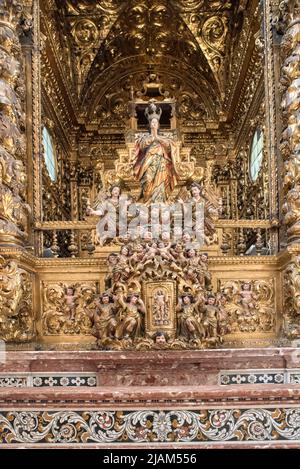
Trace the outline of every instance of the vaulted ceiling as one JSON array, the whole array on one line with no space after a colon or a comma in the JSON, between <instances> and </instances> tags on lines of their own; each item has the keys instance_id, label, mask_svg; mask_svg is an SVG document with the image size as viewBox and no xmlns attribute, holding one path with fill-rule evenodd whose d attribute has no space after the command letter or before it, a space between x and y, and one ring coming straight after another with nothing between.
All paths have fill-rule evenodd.
<instances>
[{"instance_id":1,"label":"vaulted ceiling","mask_svg":"<svg viewBox=\"0 0 300 469\"><path fill-rule=\"evenodd\" d=\"M195 123L199 123L203 120L218 126L220 122L230 122L233 117L234 109L238 107L242 89L251 79L248 66L252 59L253 76L256 59L253 55L260 23L257 17L258 0L42 0L42 15L41 26L46 39L43 64L44 74L48 76L48 94L54 90L54 80L65 95L65 107L69 120L76 124L105 126L125 116L126 106L133 92L137 93L151 76L160 83L169 94L174 96L180 107L182 116L189 114Z\"/></svg>"},{"instance_id":2,"label":"vaulted ceiling","mask_svg":"<svg viewBox=\"0 0 300 469\"><path fill-rule=\"evenodd\" d=\"M57 24L64 56L62 58L69 64L72 83L81 104L85 108L91 102L95 105L106 91L118 78L148 70L176 77L189 82L191 87L208 102L213 101L216 105L224 95L234 46L242 26L244 10L248 0L119 0L58 0L49 4Z\"/></svg>"},{"instance_id":3,"label":"vaulted ceiling","mask_svg":"<svg viewBox=\"0 0 300 469\"><path fill-rule=\"evenodd\" d=\"M78 91L82 93L83 99L90 96L89 89L96 82L102 83L104 75L112 76L118 68L124 73L129 72L136 66L159 66L167 60L173 64L173 68L179 68L180 73L191 73L196 85L209 83L211 89L222 91L227 68L230 58L230 46L238 28L239 2L199 0L166 0L82 1L65 0L57 2L59 6L58 16L63 21L65 30L71 34L72 55L75 60L75 72L77 80Z\"/></svg>"}]
</instances>

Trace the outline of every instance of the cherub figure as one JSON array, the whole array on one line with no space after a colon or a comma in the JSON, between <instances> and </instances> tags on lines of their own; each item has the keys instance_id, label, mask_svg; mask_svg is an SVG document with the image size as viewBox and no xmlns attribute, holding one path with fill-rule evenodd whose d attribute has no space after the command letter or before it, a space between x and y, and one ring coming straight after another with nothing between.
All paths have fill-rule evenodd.
<instances>
[{"instance_id":1,"label":"cherub figure","mask_svg":"<svg viewBox=\"0 0 300 469\"><path fill-rule=\"evenodd\" d=\"M208 254L206 253L201 253L199 263L200 266L203 271L207 271L208 269Z\"/></svg>"},{"instance_id":2,"label":"cherub figure","mask_svg":"<svg viewBox=\"0 0 300 469\"><path fill-rule=\"evenodd\" d=\"M184 255L184 250L182 244L179 242L176 243L176 244L171 247L171 253L176 260L177 265L179 264L181 268L184 268L186 266L187 262L187 260L185 256Z\"/></svg>"},{"instance_id":3,"label":"cherub figure","mask_svg":"<svg viewBox=\"0 0 300 469\"><path fill-rule=\"evenodd\" d=\"M221 336L229 332L227 321L228 319L228 314L225 308L226 302L227 302L227 298L225 294L221 292L222 293L217 293L216 298L216 305L218 306L219 310L219 332Z\"/></svg>"},{"instance_id":4,"label":"cherub figure","mask_svg":"<svg viewBox=\"0 0 300 469\"><path fill-rule=\"evenodd\" d=\"M206 253L201 253L199 261L199 265L200 271L198 276L200 283L202 282L205 287L208 288L211 282L211 275L209 271L208 270L208 254Z\"/></svg>"},{"instance_id":5,"label":"cherub figure","mask_svg":"<svg viewBox=\"0 0 300 469\"><path fill-rule=\"evenodd\" d=\"M220 310L216 303L216 297L213 295L209 295L207 298L206 304L203 309L204 315L203 325L205 332L205 338L210 339L217 340L218 336L218 327Z\"/></svg>"},{"instance_id":6,"label":"cherub figure","mask_svg":"<svg viewBox=\"0 0 300 469\"><path fill-rule=\"evenodd\" d=\"M130 259L130 264L132 268L136 267L136 270L139 270L140 267L142 267L142 260L145 254L145 251L144 247L141 243L137 243L135 247L134 251Z\"/></svg>"},{"instance_id":7,"label":"cherub figure","mask_svg":"<svg viewBox=\"0 0 300 469\"><path fill-rule=\"evenodd\" d=\"M120 253L118 257L118 261L116 267L116 271L119 275L119 279L121 278L125 280L127 279L131 271L130 263L131 253L128 246L124 244L121 248Z\"/></svg>"},{"instance_id":8,"label":"cherub figure","mask_svg":"<svg viewBox=\"0 0 300 469\"><path fill-rule=\"evenodd\" d=\"M147 228L148 229L142 229L142 231L141 236L144 241L146 244L149 243L153 242L153 235L151 231Z\"/></svg>"},{"instance_id":9,"label":"cherub figure","mask_svg":"<svg viewBox=\"0 0 300 469\"><path fill-rule=\"evenodd\" d=\"M110 189L109 194L100 191L98 195L94 205L94 209L88 206L86 211L87 215L92 216L97 216L101 217L97 225L96 230L96 240L100 245L104 245L107 240L112 239L119 235L116 231L116 227L120 202L121 192L119 185L113 185Z\"/></svg>"},{"instance_id":10,"label":"cherub figure","mask_svg":"<svg viewBox=\"0 0 300 469\"><path fill-rule=\"evenodd\" d=\"M129 266L129 262L131 254L129 248L125 245L121 247L119 258L119 265L121 265L123 269L124 268L126 272L129 272L130 270Z\"/></svg>"},{"instance_id":11,"label":"cherub figure","mask_svg":"<svg viewBox=\"0 0 300 469\"><path fill-rule=\"evenodd\" d=\"M170 243L171 237L171 235L169 231L162 231L161 236L162 241L168 243Z\"/></svg>"},{"instance_id":12,"label":"cherub figure","mask_svg":"<svg viewBox=\"0 0 300 469\"><path fill-rule=\"evenodd\" d=\"M190 279L191 280L199 282L198 275L199 261L199 257L196 252L194 248L188 248L190 249L186 249L185 254L186 258L186 262L184 270L186 277Z\"/></svg>"},{"instance_id":13,"label":"cherub figure","mask_svg":"<svg viewBox=\"0 0 300 469\"><path fill-rule=\"evenodd\" d=\"M186 250L187 264L188 267L195 268L195 269L199 267L200 259L195 249L191 248Z\"/></svg>"},{"instance_id":14,"label":"cherub figure","mask_svg":"<svg viewBox=\"0 0 300 469\"><path fill-rule=\"evenodd\" d=\"M189 231L190 230L184 230L182 236L182 241L183 245L187 247L188 246L192 243L192 237Z\"/></svg>"},{"instance_id":15,"label":"cherub figure","mask_svg":"<svg viewBox=\"0 0 300 469\"><path fill-rule=\"evenodd\" d=\"M252 291L250 282L245 282L241 285L241 289L239 293L240 297L240 302L243 308L247 311L255 309L256 304L255 301L257 298L255 294Z\"/></svg>"},{"instance_id":16,"label":"cherub figure","mask_svg":"<svg viewBox=\"0 0 300 469\"><path fill-rule=\"evenodd\" d=\"M176 262L176 260L170 252L171 244L170 242L165 244L163 241L159 241L158 243L157 250L158 255L160 256L162 260L173 261L171 262Z\"/></svg>"},{"instance_id":17,"label":"cherub figure","mask_svg":"<svg viewBox=\"0 0 300 469\"><path fill-rule=\"evenodd\" d=\"M157 349L163 348L167 348L168 346L168 342L169 338L167 334L165 332L161 331L157 331L152 337L152 338L154 342L154 348L159 348Z\"/></svg>"},{"instance_id":18,"label":"cherub figure","mask_svg":"<svg viewBox=\"0 0 300 469\"><path fill-rule=\"evenodd\" d=\"M75 289L72 287L67 287L66 290L64 297L67 310L69 314L69 319L71 320L75 320L75 316L76 308L77 305L76 300L78 299L78 295L75 294Z\"/></svg>"},{"instance_id":19,"label":"cherub figure","mask_svg":"<svg viewBox=\"0 0 300 469\"><path fill-rule=\"evenodd\" d=\"M156 344L165 344L167 341L166 335L165 333L161 331L157 331L154 335L154 339Z\"/></svg>"},{"instance_id":20,"label":"cherub figure","mask_svg":"<svg viewBox=\"0 0 300 469\"><path fill-rule=\"evenodd\" d=\"M154 267L157 268L158 268L158 264L159 265L156 258L157 256L157 247L158 247L156 242L154 242L146 244L146 251L142 260L141 263L144 266L154 263Z\"/></svg>"},{"instance_id":21,"label":"cherub figure","mask_svg":"<svg viewBox=\"0 0 300 469\"><path fill-rule=\"evenodd\" d=\"M194 181L190 188L190 197L185 202L189 203L192 210L192 222L188 229L193 232L194 236L197 235L198 229L197 225L198 221L197 212L204 212L204 242L209 245L216 241L215 222L218 217L218 213L219 203L217 198L211 188L202 186ZM185 213L187 209L187 205L183 205L183 210ZM183 200L179 197L178 202L183 204Z\"/></svg>"}]
</instances>

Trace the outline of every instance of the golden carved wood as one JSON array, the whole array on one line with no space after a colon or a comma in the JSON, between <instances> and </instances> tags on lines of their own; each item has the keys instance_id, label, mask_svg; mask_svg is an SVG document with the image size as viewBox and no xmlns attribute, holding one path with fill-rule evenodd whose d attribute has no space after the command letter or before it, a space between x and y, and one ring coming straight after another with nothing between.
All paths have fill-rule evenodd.
<instances>
[{"instance_id":1,"label":"golden carved wood","mask_svg":"<svg viewBox=\"0 0 300 469\"><path fill-rule=\"evenodd\" d=\"M299 194L297 153L299 141L299 1L266 0L261 7L259 1L157 0L104 1L88 0L55 2L51 0L5 1L0 8L1 64L0 105L0 252L3 257L0 292L4 299L0 316L2 327L0 336L9 341L19 342L35 340L37 327L38 341L58 345L65 341L93 347L94 342L85 309L91 300L82 301L85 286L103 294L108 271L105 258L112 252L119 253L122 239L104 246L98 244L96 225L99 219L86 216L87 208L95 202L99 191L107 190L116 182L123 184L122 190L138 198L140 187L132 172L135 156L134 143L137 135L147 131L147 122L141 118L143 108L152 100L168 109L161 133L175 140L178 184L174 199L195 179L213 192L221 216L214 223L216 237L204 250L208 252L213 292L226 290L228 321L222 322L224 342L235 344L268 336L268 341L281 340L284 345L300 336L298 294L299 258ZM154 279L144 278L146 293L141 292L146 304L145 326L150 335L164 325L172 338L176 329L175 297L182 286L176 279L163 278L164 286ZM258 126L264 132L264 151L262 164L256 182L249 177L249 155L254 131ZM51 130L57 159L58 177L52 182L45 164L41 133L43 124ZM73 285L81 298L75 323L64 314L63 290ZM172 322L168 324L153 324L153 311L160 291L172 314ZM242 299L242 285L249 281L255 305L249 313ZM47 293L50 287L59 298L56 307ZM6 314L11 314L15 321L10 330ZM141 348L152 347L145 337ZM15 275L15 283L8 280Z\"/></svg>"}]
</instances>

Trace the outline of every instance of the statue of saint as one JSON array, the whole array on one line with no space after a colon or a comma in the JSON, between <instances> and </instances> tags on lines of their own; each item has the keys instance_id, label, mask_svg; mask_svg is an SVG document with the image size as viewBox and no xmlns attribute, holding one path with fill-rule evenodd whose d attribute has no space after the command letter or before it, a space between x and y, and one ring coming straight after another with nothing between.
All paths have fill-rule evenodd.
<instances>
[{"instance_id":1,"label":"statue of saint","mask_svg":"<svg viewBox=\"0 0 300 469\"><path fill-rule=\"evenodd\" d=\"M205 332L205 338L209 340L218 340L218 330L220 310L219 306L217 304L216 299L214 295L209 295L207 298L206 304L203 308L204 316L203 325Z\"/></svg>"},{"instance_id":2,"label":"statue of saint","mask_svg":"<svg viewBox=\"0 0 300 469\"><path fill-rule=\"evenodd\" d=\"M154 296L153 313L154 324L156 325L169 324L169 318L170 302L167 294L162 290L157 290Z\"/></svg>"},{"instance_id":3,"label":"statue of saint","mask_svg":"<svg viewBox=\"0 0 300 469\"><path fill-rule=\"evenodd\" d=\"M136 160L134 166L134 173L141 184L141 191L140 198L144 203L161 202L165 202L173 190L177 182L175 166L175 159L174 155L175 149L174 144L171 139L160 135L158 131L159 127L159 121L162 111L153 103L146 109L145 114L149 122L151 132L138 138L136 144Z\"/></svg>"},{"instance_id":4,"label":"statue of saint","mask_svg":"<svg viewBox=\"0 0 300 469\"><path fill-rule=\"evenodd\" d=\"M118 316L118 322L115 335L117 339L133 339L141 335L143 326L143 316L146 311L145 306L142 300L140 299L138 294L131 294L125 302L121 294L118 298L118 302L121 309Z\"/></svg>"},{"instance_id":5,"label":"statue of saint","mask_svg":"<svg viewBox=\"0 0 300 469\"><path fill-rule=\"evenodd\" d=\"M114 336L117 324L115 317L116 309L113 299L109 294L105 292L99 297L99 301L97 307L94 311L87 309L88 315L92 321L94 328L94 334L98 339L113 338Z\"/></svg>"},{"instance_id":6,"label":"statue of saint","mask_svg":"<svg viewBox=\"0 0 300 469\"><path fill-rule=\"evenodd\" d=\"M195 299L191 294L185 293L179 298L179 302L176 308L177 314L177 330L178 336L187 340L197 339L201 339L203 337L204 333L200 320L199 308L200 308L204 298L200 295Z\"/></svg>"},{"instance_id":7,"label":"statue of saint","mask_svg":"<svg viewBox=\"0 0 300 469\"><path fill-rule=\"evenodd\" d=\"M218 201L215 196L211 191L209 192L202 186L194 181L190 187L190 195L185 201L178 197L178 202L183 204L183 209L186 214L187 210L187 205L184 205L184 202L191 204L192 212L192 216L191 225L186 227L187 230L195 235L199 231L199 226L197 226L197 217L196 213L199 208L200 204L203 204L204 211L204 243L209 245L216 241L216 232L215 223L218 218L219 213L218 208ZM190 242L187 239L186 242Z\"/></svg>"},{"instance_id":8,"label":"statue of saint","mask_svg":"<svg viewBox=\"0 0 300 469\"><path fill-rule=\"evenodd\" d=\"M105 244L107 240L112 239L118 235L116 230L119 213L120 197L122 197L120 188L118 184L114 184L110 189L108 194L101 190L98 194L94 204L94 209L88 206L86 211L87 215L95 216L99 216L100 218L96 228L96 240L101 246Z\"/></svg>"}]
</instances>

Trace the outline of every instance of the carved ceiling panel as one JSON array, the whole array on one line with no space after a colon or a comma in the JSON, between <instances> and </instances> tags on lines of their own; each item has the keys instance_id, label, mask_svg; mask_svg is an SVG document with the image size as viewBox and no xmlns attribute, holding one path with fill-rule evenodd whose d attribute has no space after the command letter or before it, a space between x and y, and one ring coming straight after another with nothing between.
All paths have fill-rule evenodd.
<instances>
[{"instance_id":1,"label":"carved ceiling panel","mask_svg":"<svg viewBox=\"0 0 300 469\"><path fill-rule=\"evenodd\" d=\"M48 7L48 12L53 15L56 8L56 31L53 38L61 44L59 48L70 64L69 73L75 93L81 102L81 106L91 119L95 109L88 109L89 102L95 104L95 97L104 97L110 85L114 86L115 80L141 71L145 72L154 71L158 73L157 67L167 64L170 71L170 76L181 76L182 82L194 80L193 89L200 88L203 96L211 97L218 107L224 96L227 72L229 70L233 43L241 27L241 14L251 0L229 1L225 0L96 0L44 0Z\"/></svg>"},{"instance_id":2,"label":"carved ceiling panel","mask_svg":"<svg viewBox=\"0 0 300 469\"><path fill-rule=\"evenodd\" d=\"M224 138L228 144L232 133L231 122L239 133L240 103L249 104L244 95L248 89L248 76L253 76L252 69L257 61L254 45L259 26L258 0L94 0L43 0L42 5L43 16L42 23L46 41L43 57L44 88L53 92L60 102L55 104L55 109L70 112L66 119L79 129L82 139L89 138L89 132L95 136L98 128L104 134L115 129L115 133L123 132L128 118L128 104L133 92L137 95L143 88L143 84L152 74L159 78L164 90L176 103L176 114L185 130L190 134L194 132L202 134L195 139L201 141L213 131L214 135L213 142L223 144ZM262 75L257 72L255 86ZM59 97L65 94L65 102Z\"/></svg>"},{"instance_id":3,"label":"carved ceiling panel","mask_svg":"<svg viewBox=\"0 0 300 469\"><path fill-rule=\"evenodd\" d=\"M163 84L163 88L160 88L161 95L156 98L158 101L167 98L176 101L176 114L183 125L204 126L207 119L212 120L216 119L216 107L208 100L203 101L200 91L193 88L193 80L183 83L181 79L166 72L160 75L144 72L126 76L117 81L100 99L95 102L92 122L101 127L119 127L126 124L129 116L128 107L133 91L137 98L146 98L143 94L143 87L151 80L158 84Z\"/></svg>"},{"instance_id":4,"label":"carved ceiling panel","mask_svg":"<svg viewBox=\"0 0 300 469\"><path fill-rule=\"evenodd\" d=\"M105 40L102 44L90 69L82 93L82 103L85 107L90 103L95 103L95 99L100 99L105 92L107 77L112 82L119 71L124 77L134 73L139 69L148 70L151 66L156 72L158 67L168 67L170 75L178 74L184 82L188 77L194 77L194 87L202 88L202 93L208 95L214 94L214 101L219 102L218 87L214 75L202 50L188 27L173 6L165 0L147 1L130 0L114 24Z\"/></svg>"},{"instance_id":5,"label":"carved ceiling panel","mask_svg":"<svg viewBox=\"0 0 300 469\"><path fill-rule=\"evenodd\" d=\"M229 46L233 38L236 34L236 29L237 23L235 19L241 7L240 2L236 2L223 0L217 1L201 0L196 1L172 0L173 4L177 6L181 17L188 26L204 54L208 62L216 80L220 91L224 93L226 70L230 61Z\"/></svg>"}]
</instances>

